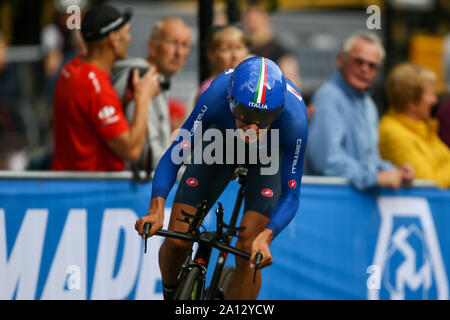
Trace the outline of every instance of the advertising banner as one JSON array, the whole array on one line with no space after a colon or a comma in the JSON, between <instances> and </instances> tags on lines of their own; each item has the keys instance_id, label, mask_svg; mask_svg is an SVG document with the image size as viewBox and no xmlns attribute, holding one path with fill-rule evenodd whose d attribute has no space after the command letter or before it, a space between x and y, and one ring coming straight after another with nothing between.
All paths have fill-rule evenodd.
<instances>
[{"instance_id":1,"label":"advertising banner","mask_svg":"<svg viewBox=\"0 0 450 320\"><path fill-rule=\"evenodd\" d=\"M450 248L450 191L433 188L413 188L396 192L376 189L366 193L361 193L346 185L303 183L300 208L294 220L274 241L271 248L275 264L264 269L260 299L449 299L448 282ZM147 255L143 250L144 243L134 229L135 221L147 213L151 191L151 183L140 184L124 179L0 179L0 299L163 299L158 259L158 251L163 239L159 237L149 238ZM223 204L227 218L231 213L239 185L234 180L219 199ZM206 229L215 230L215 205L204 222ZM175 187L168 198L165 219L166 227L174 195ZM233 264L235 259L230 256L228 264ZM209 265L214 266L214 255Z\"/></svg>"}]
</instances>

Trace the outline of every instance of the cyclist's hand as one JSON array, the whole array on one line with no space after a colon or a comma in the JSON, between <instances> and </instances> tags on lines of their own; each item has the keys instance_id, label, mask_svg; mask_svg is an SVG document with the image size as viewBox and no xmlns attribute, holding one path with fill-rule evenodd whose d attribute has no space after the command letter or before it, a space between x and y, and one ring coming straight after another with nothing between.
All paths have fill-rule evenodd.
<instances>
[{"instance_id":1,"label":"cyclist's hand","mask_svg":"<svg viewBox=\"0 0 450 320\"><path fill-rule=\"evenodd\" d=\"M164 199L160 197L156 197L151 200L150 206L148 211L147 216L141 218L136 221L135 228L140 236L144 237L144 225L147 221L151 224L151 228L149 232L149 237L155 234L155 232L161 229L163 225L164 217Z\"/></svg>"},{"instance_id":2,"label":"cyclist's hand","mask_svg":"<svg viewBox=\"0 0 450 320\"><path fill-rule=\"evenodd\" d=\"M273 233L271 229L266 229L260 233L255 239L252 244L252 249L250 261L250 268L255 268L254 262L256 253L261 252L263 256L262 260L258 267L260 269L272 264L273 260L270 251L269 246L273 238Z\"/></svg>"}]
</instances>

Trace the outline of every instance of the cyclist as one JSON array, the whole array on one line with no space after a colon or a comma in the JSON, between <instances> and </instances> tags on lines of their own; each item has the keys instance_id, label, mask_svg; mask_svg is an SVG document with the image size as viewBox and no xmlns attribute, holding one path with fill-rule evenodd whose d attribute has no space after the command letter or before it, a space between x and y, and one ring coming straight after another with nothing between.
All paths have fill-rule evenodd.
<instances>
[{"instance_id":1,"label":"cyclist","mask_svg":"<svg viewBox=\"0 0 450 320\"><path fill-rule=\"evenodd\" d=\"M284 76L279 67L272 61L263 57L253 57L245 60L234 69L227 70L215 78L211 85L200 97L193 111L182 127L191 133L188 140L180 134L174 141L158 164L153 180L152 197L147 216L137 220L135 227L140 236L144 235L143 226L146 221L152 224L149 237L163 226L165 200L175 181L181 164L174 162L171 157L174 148L197 148L195 138L197 131L205 132L206 129L213 127L224 132L229 129L246 133L252 131L257 140L262 139L263 129L267 130L267 141L274 138L269 132L278 130L279 144L273 148L271 142L271 154L279 157L281 165L275 174L263 175L261 169L265 166L259 161L255 164L249 164L246 182L244 213L241 224L246 229L241 232L236 244L237 248L251 253L250 263L236 256L236 269L230 281L227 292L227 299L256 299L261 285L261 275L258 271L257 281L253 285L254 259L257 252L261 252L264 256L259 268L269 265L273 262L269 247L272 241L289 223L296 213L299 206L300 186L303 169L303 162L307 140L307 110L302 98L292 82ZM172 208L169 229L186 233L188 225L176 219L183 218L181 210L191 214L195 213L197 204L204 199L208 200L209 208L213 205L233 176L236 165L227 163L199 164L188 164L179 185ZM164 298L170 300L179 284L178 275L181 266L185 261L191 247L190 243L175 239L166 238L159 252L159 262L162 275ZM251 136L245 136L247 151L254 145Z\"/></svg>"}]
</instances>

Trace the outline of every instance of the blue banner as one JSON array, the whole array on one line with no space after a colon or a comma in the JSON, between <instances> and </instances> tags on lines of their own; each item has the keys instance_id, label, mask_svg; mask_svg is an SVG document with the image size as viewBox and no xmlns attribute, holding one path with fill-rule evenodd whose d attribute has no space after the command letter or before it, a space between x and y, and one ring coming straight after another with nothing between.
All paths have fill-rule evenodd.
<instances>
[{"instance_id":1,"label":"blue banner","mask_svg":"<svg viewBox=\"0 0 450 320\"><path fill-rule=\"evenodd\" d=\"M450 191L433 188L413 188L396 192L376 189L366 193L361 193L346 185L328 185L303 183L300 209L292 223L275 239L271 247L274 264L264 269L260 299L449 299L448 280L450 249ZM146 214L150 198L151 183L139 184L123 179L84 180L80 179L1 179L0 184L0 299L162 299L160 275L157 256L163 238L151 237L147 254L143 254L143 242L134 229L135 220ZM219 199L224 205L227 218L231 213L239 185L233 181ZM167 225L175 188L167 199L165 226ZM215 215L210 213L205 222L206 229L214 229Z\"/></svg>"}]
</instances>

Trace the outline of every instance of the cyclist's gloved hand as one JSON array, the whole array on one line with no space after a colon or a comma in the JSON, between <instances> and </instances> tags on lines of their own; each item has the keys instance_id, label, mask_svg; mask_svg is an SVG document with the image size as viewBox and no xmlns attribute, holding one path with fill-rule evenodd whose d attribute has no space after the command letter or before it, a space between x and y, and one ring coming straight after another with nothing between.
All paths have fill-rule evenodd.
<instances>
[{"instance_id":1,"label":"cyclist's gloved hand","mask_svg":"<svg viewBox=\"0 0 450 320\"><path fill-rule=\"evenodd\" d=\"M147 216L141 218L136 221L135 228L140 236L144 237L144 225L147 221L151 224L151 228L149 232L149 237L155 234L155 232L159 230L163 227L164 215L164 204L165 200L160 197L156 197L151 200L150 206L148 211Z\"/></svg>"},{"instance_id":2,"label":"cyclist's gloved hand","mask_svg":"<svg viewBox=\"0 0 450 320\"><path fill-rule=\"evenodd\" d=\"M256 253L261 252L263 256L262 260L258 267L260 269L272 264L273 262L269 247L273 239L273 232L269 229L265 229L256 237L252 244L252 249L250 261L250 268L254 269L255 265L255 259Z\"/></svg>"}]
</instances>

